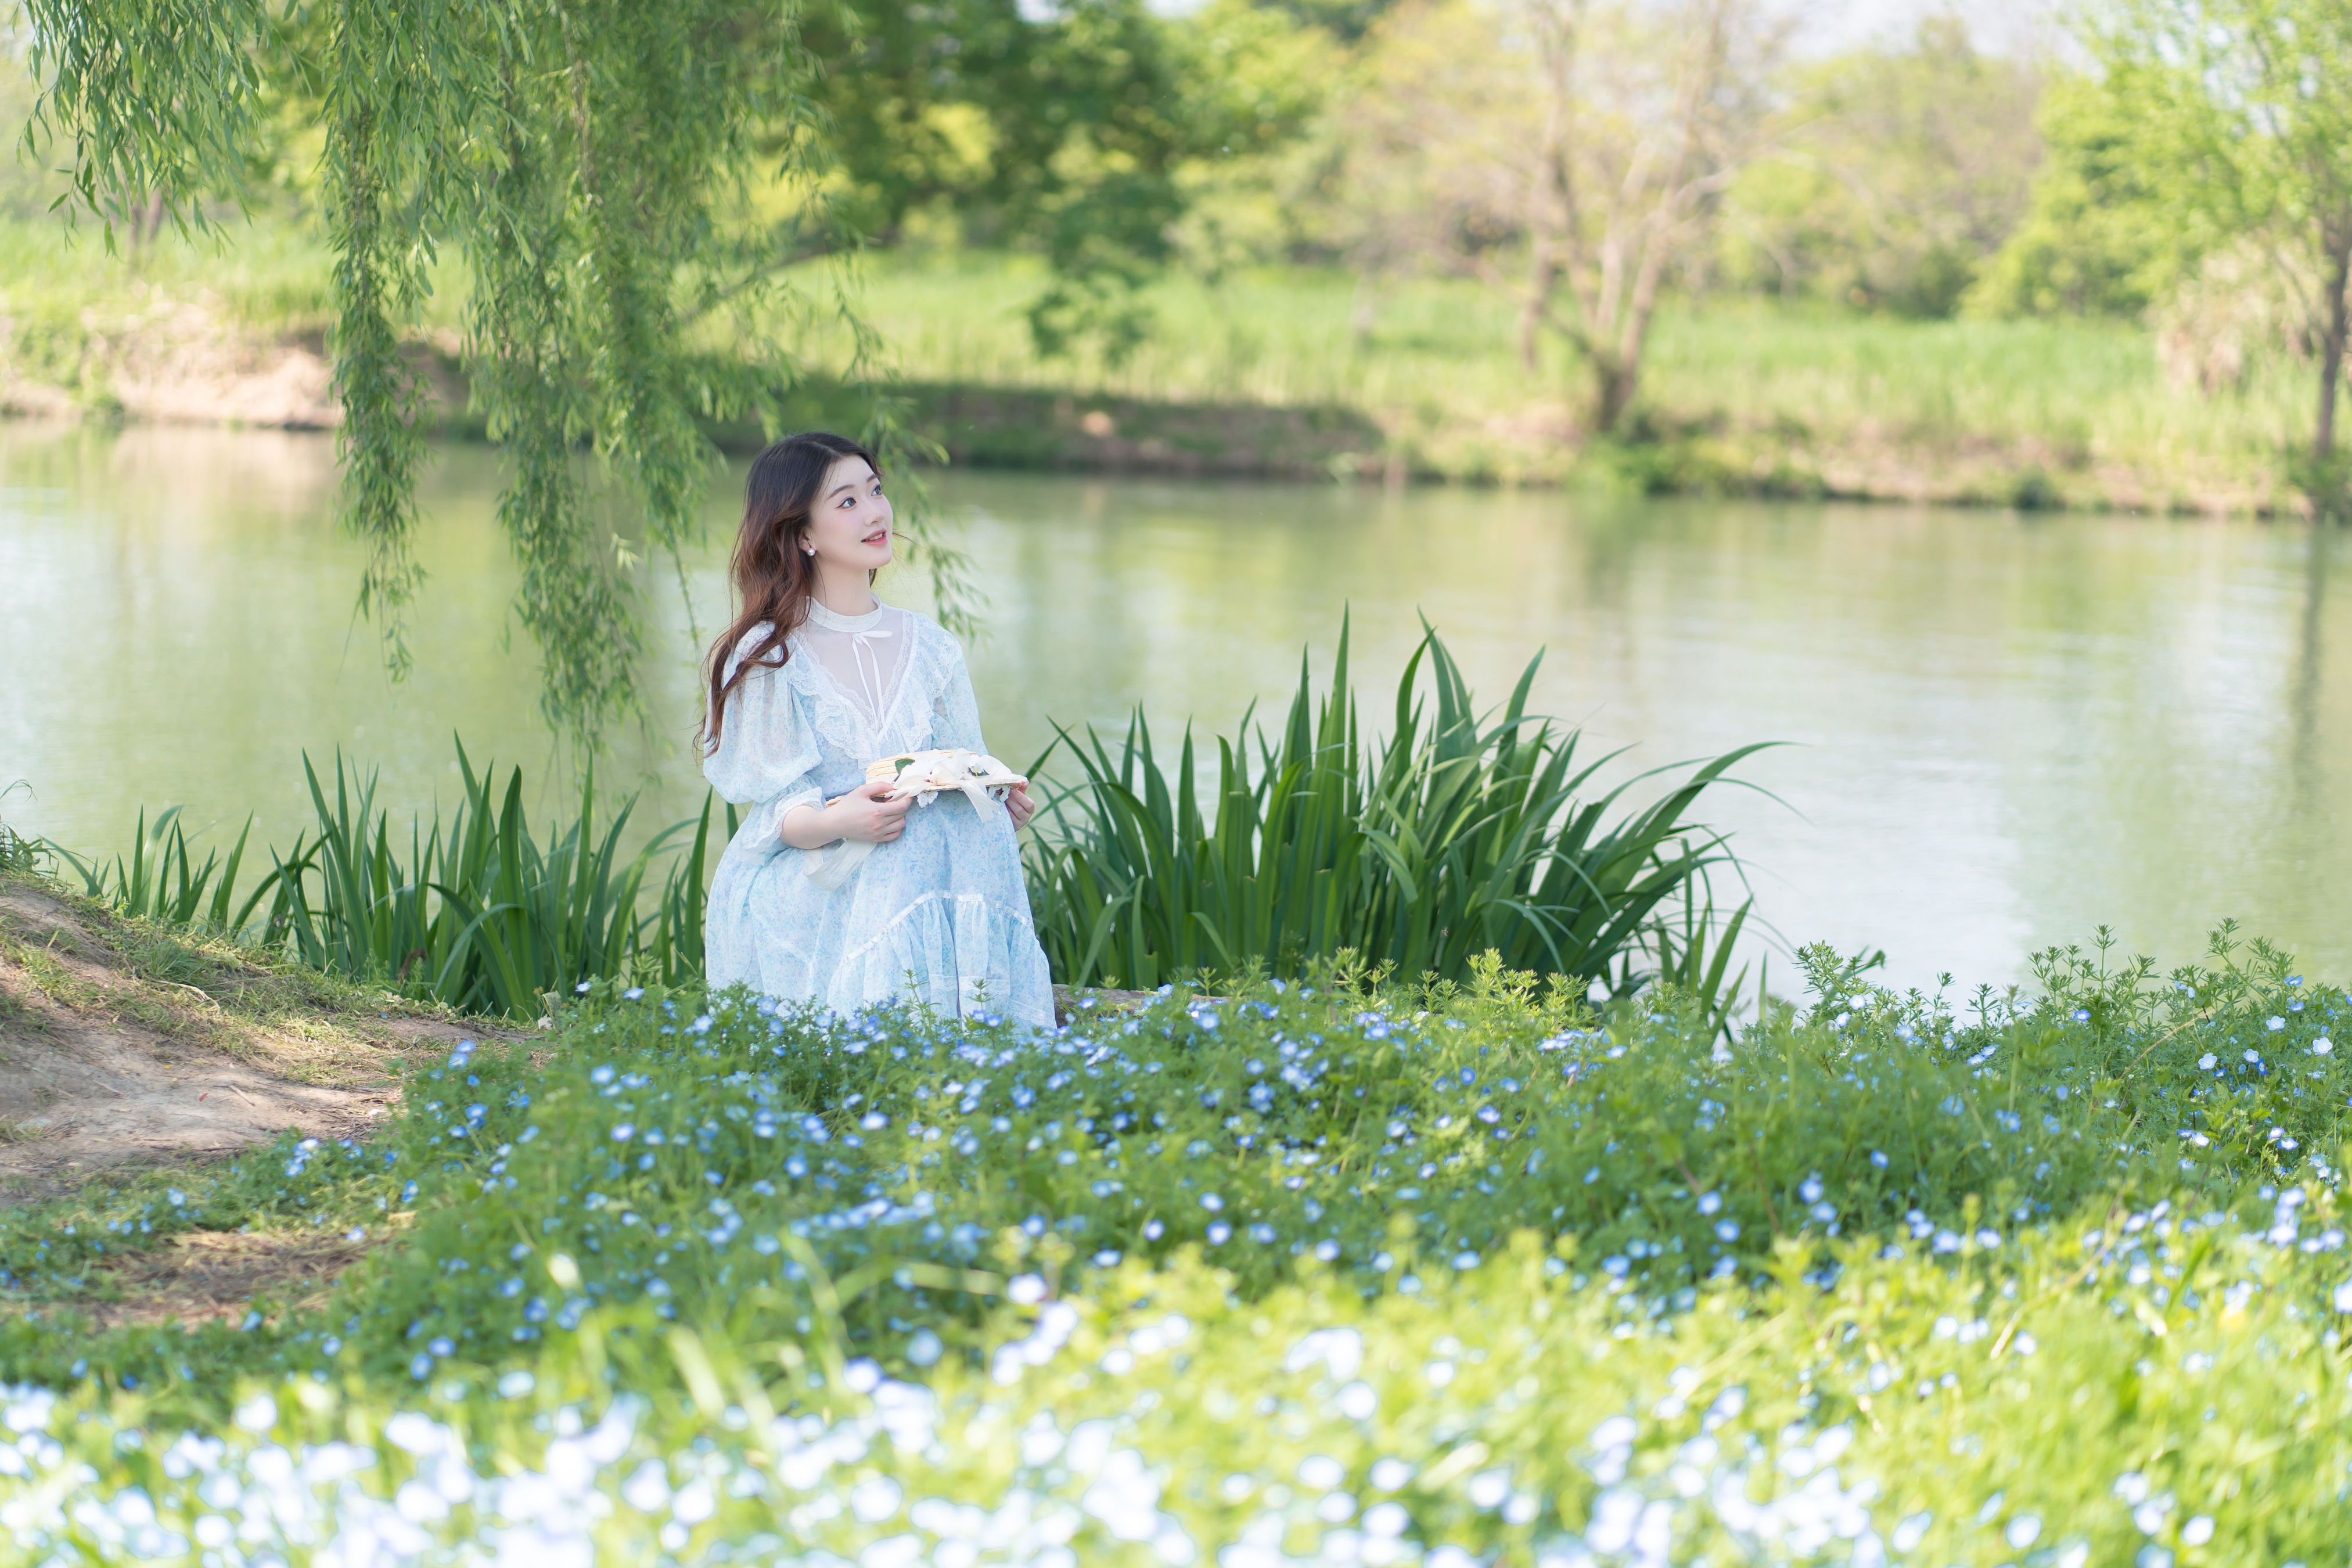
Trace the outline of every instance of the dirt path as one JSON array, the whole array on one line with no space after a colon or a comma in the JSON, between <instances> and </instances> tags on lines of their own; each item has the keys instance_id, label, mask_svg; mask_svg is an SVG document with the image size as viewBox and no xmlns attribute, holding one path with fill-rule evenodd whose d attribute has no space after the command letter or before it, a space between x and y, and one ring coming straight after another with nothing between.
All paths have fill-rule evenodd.
<instances>
[{"instance_id":1,"label":"dirt path","mask_svg":"<svg viewBox=\"0 0 2352 1568\"><path fill-rule=\"evenodd\" d=\"M400 1058L436 1055L461 1037L481 1037L490 1031L314 975L262 966L231 946L194 942L117 918L26 879L0 879L0 1205L54 1195L106 1169L228 1154L291 1129L325 1138L353 1135L387 1112L396 1094L392 1070Z\"/></svg>"}]
</instances>

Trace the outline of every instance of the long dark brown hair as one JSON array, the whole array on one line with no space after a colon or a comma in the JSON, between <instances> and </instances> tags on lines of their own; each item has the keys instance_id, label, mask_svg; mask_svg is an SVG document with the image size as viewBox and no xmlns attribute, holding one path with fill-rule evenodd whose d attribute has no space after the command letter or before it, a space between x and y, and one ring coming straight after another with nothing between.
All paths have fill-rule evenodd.
<instances>
[{"instance_id":1,"label":"long dark brown hair","mask_svg":"<svg viewBox=\"0 0 2352 1568\"><path fill-rule=\"evenodd\" d=\"M717 748L728 695L760 665L780 666L788 658L787 637L806 620L815 583L816 563L799 548L825 477L835 463L848 458L864 458L878 476L881 466L866 448L840 436L811 431L771 444L752 463L748 478L745 511L730 562L730 579L740 606L736 618L712 644L706 658L708 704L703 728L706 751ZM764 622L769 628L729 674L728 664L742 640Z\"/></svg>"}]
</instances>

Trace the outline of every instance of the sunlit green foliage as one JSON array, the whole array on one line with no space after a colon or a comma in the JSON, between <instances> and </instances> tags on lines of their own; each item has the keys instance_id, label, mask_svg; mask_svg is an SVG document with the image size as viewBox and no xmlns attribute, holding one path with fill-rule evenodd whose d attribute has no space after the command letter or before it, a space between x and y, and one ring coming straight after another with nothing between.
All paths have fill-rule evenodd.
<instances>
[{"instance_id":1,"label":"sunlit green foliage","mask_svg":"<svg viewBox=\"0 0 2352 1568\"><path fill-rule=\"evenodd\" d=\"M2028 61L1981 53L1955 13L1926 20L1903 46L1869 47L1795 67L1774 153L1751 162L1725 196L1731 212L1722 247L1728 279L1749 290L1818 297L1917 317L1953 315L1987 259L2009 238L2025 205L2042 151L2033 111L2042 89L2038 71Z\"/></svg>"},{"instance_id":2,"label":"sunlit green foliage","mask_svg":"<svg viewBox=\"0 0 2352 1568\"><path fill-rule=\"evenodd\" d=\"M2095 78L2068 94L2048 191L2018 246L2006 287L2039 294L2068 289L2078 297L2145 289L2168 273L2177 280L2198 256L2242 244L2263 258L2296 309L2293 341L2316 364L2318 392L2302 481L2323 508L2344 502L2334 438L2347 340L2352 337L2352 14L2332 0L2113 0L2086 10L2082 37L2096 65ZM2061 244L2058 226L2071 217L2082 232Z\"/></svg>"},{"instance_id":3,"label":"sunlit green foliage","mask_svg":"<svg viewBox=\"0 0 2352 1568\"><path fill-rule=\"evenodd\" d=\"M754 131L781 133L796 160L808 114L790 13L729 3L575 7L329 5L280 16L259 0L190 7L30 0L34 68L46 90L34 140L60 139L83 204L102 211L137 193L201 222L206 195L239 195L289 95L312 101L324 136L318 185L334 263L334 351L352 529L373 546L360 604L379 620L395 671L409 664L402 615L421 580L408 551L424 428L404 343L443 246L462 255L474 283L467 337L476 402L516 466L500 513L523 569L520 616L541 642L548 717L589 738L633 706L638 614L614 566L616 550L677 549L691 527L713 454L696 420L745 407L744 377L713 374L686 328L715 301L756 298L769 283L772 260L737 242ZM573 451L584 444L604 458L642 509L643 534L612 538L587 505Z\"/></svg>"},{"instance_id":4,"label":"sunlit green foliage","mask_svg":"<svg viewBox=\"0 0 2352 1568\"><path fill-rule=\"evenodd\" d=\"M2029 208L1977 283L1969 303L1983 313L2138 316L2176 283L2207 237L2168 222L2152 197L2150 170L2137 153L2130 127L2131 109L2087 80L2063 76L2048 85L2039 111L2046 158L2034 181Z\"/></svg>"},{"instance_id":5,"label":"sunlit green foliage","mask_svg":"<svg viewBox=\"0 0 2352 1568\"><path fill-rule=\"evenodd\" d=\"M803 43L824 66L810 88L845 184L844 212L877 244L973 241L1033 252L1048 263L1045 282L1023 310L1033 348L1049 361L1082 345L1117 359L1143 340L1151 323L1135 290L1171 261L1178 223L1221 165L1260 154L1293 137L1324 89L1315 74L1318 36L1268 10L1230 0L1171 21L1137 0L1081 0L1044 19L1011 0L961 0L946 7L883 1L813 13Z\"/></svg>"}]
</instances>

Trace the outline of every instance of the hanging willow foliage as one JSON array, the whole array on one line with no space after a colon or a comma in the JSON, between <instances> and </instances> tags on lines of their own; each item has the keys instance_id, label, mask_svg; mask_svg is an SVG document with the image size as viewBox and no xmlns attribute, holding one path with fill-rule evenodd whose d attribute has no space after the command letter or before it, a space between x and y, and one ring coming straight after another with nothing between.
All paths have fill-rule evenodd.
<instances>
[{"instance_id":1,"label":"hanging willow foliage","mask_svg":"<svg viewBox=\"0 0 2352 1568\"><path fill-rule=\"evenodd\" d=\"M756 416L772 427L794 367L763 326L797 310L835 310L852 321L862 378L877 350L839 286L825 301L788 297L782 268L814 256L848 254L856 239L824 202L824 141L807 89L814 69L799 42L798 0L26 0L33 66L44 87L33 133L70 139L77 204L96 215L129 195L158 200L181 228L208 226L204 198L242 199L274 113L294 101L321 128L321 205L335 259L333 348L348 528L370 547L359 606L380 628L395 675L412 665L405 617L424 576L412 553L415 480L424 452L423 380L404 342L446 247L470 278L466 352L475 405L509 461L499 512L522 573L516 614L541 649L545 716L585 744L637 708L635 675L645 641L632 569L641 544L679 564L716 453L704 422ZM641 542L600 522L582 454L593 453L642 509ZM881 397L866 437L901 457L908 445ZM759 221L753 195L782 182L788 217ZM931 544L930 564L954 601L956 558Z\"/></svg>"}]
</instances>

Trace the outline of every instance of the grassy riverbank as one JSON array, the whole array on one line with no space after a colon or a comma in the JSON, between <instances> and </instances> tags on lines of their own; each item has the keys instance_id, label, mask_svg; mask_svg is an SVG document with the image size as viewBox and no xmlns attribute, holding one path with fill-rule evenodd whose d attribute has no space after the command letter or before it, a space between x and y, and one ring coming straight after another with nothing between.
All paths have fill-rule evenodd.
<instances>
[{"instance_id":1,"label":"grassy riverbank","mask_svg":"<svg viewBox=\"0 0 2352 1568\"><path fill-rule=\"evenodd\" d=\"M1400 283L1366 305L1353 279L1336 272L1276 272L1167 281L1151 294L1159 331L1123 363L1036 358L1021 311L1042 279L1019 260L968 254L937 260L881 256L866 264L862 308L885 336L916 426L965 463L1007 467L1540 484L1591 481L1653 490L1872 497L1987 504L2265 512L2298 505L2281 458L2307 418L2301 367L2263 365L2245 393L2210 399L2166 384L2146 331L2129 324L2062 321L1916 321L1738 300L1671 309L1659 320L1637 438L1593 446L1575 427L1580 384L1556 351L1532 374L1517 360L1507 302L1465 279ZM16 219L0 247L0 409L24 414L316 426L336 418L322 346L329 316L326 254L305 234L273 220L232 228L225 252L164 237L134 254L106 258L92 229L69 247L48 222ZM860 400L831 380L847 363L847 340L818 312L814 322L777 322L817 373L788 403L793 420L856 424ZM454 372L463 289L444 286L418 327L418 365L435 378L444 411L462 431L464 386Z\"/></svg>"},{"instance_id":2,"label":"grassy riverbank","mask_svg":"<svg viewBox=\"0 0 2352 1568\"><path fill-rule=\"evenodd\" d=\"M2147 331L2127 323L2064 321L1924 321L1732 300L1663 313L1645 374L1644 439L1589 453L1574 424L1583 386L1556 348L1532 374L1517 359L1508 302L1466 279L1399 284L1374 301L1368 332L1356 331L1361 297L1345 274L1297 272L1167 282L1152 295L1160 330L1125 363L1037 362L1018 310L1034 284L1014 263L965 257L932 264L885 260L871 268L867 307L950 448L972 462L1194 466L1209 471L1249 469L1270 437L1285 445L1292 472L1540 483L1595 475L1651 488L2173 510L2265 510L2294 503L2278 457L2308 418L2300 367L2267 365L2244 395L2210 400L2167 385ZM991 420L969 407L981 387L1021 412ZM1280 409L1312 433L1269 435L1261 408Z\"/></svg>"},{"instance_id":3,"label":"grassy riverbank","mask_svg":"<svg viewBox=\"0 0 2352 1568\"><path fill-rule=\"evenodd\" d=\"M1566 995L1491 975L1468 987L1371 993L1313 983L1087 1009L1054 1037L894 1016L836 1023L701 993L588 986L537 1033L408 1062L394 1113L362 1132L122 1173L0 1220L0 1375L19 1463L0 1468L0 1503L21 1560L183 1559L234 1539L250 1554L339 1539L416 1554L444 1545L738 1560L782 1546L877 1563L941 1561L959 1543L1053 1563L1244 1562L1251 1552L1394 1564L1482 1559L1802 1562L1835 1541L1873 1560L2125 1562L2148 1543L2183 1565L2319 1560L2340 1543L2342 1477L2351 1454L2339 1157L2349 1071L2329 1040L2352 1002L2258 948L2170 978L2058 962L2033 1002L1971 1016L1872 988L1821 953L1805 1005L1780 1005L1732 1043L1670 999L1596 1016ZM193 1325L129 1303L220 1239L335 1259Z\"/></svg>"}]
</instances>

